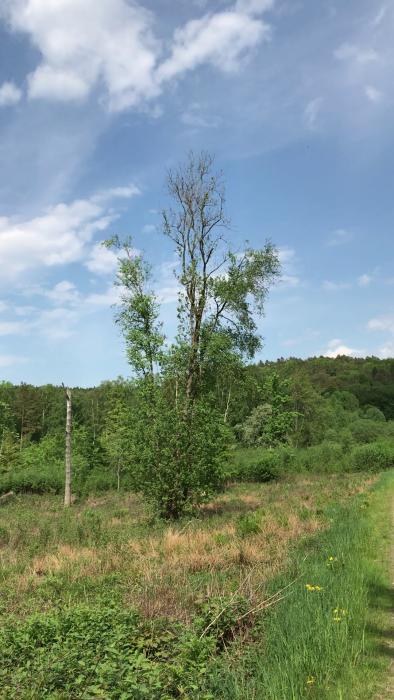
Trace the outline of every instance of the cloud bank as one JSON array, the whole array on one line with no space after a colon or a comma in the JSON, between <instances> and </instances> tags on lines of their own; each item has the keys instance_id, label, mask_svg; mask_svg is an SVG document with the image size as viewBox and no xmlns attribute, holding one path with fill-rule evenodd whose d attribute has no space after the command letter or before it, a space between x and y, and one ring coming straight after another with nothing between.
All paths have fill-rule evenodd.
<instances>
[{"instance_id":1,"label":"cloud bank","mask_svg":"<svg viewBox=\"0 0 394 700\"><path fill-rule=\"evenodd\" d=\"M206 63L224 72L237 70L249 53L262 41L269 39L271 27L260 17L273 6L273 0L239 0L226 11L210 12L177 28L168 44L155 36L155 16L139 4L125 0L63 0L59 2L44 0L5 0L0 10L0 15L11 31L28 35L32 44L39 52L41 59L37 66L27 77L29 98L59 101L83 101L94 91L104 88L104 101L110 111L134 108L160 95L165 84ZM7 98L18 102L20 90L15 86L14 96Z\"/></svg>"}]
</instances>

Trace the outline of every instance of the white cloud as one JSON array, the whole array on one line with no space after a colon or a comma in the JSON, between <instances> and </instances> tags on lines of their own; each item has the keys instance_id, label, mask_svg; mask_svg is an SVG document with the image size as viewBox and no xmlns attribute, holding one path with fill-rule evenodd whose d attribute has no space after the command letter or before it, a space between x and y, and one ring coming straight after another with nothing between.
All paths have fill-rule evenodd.
<instances>
[{"instance_id":1,"label":"white cloud","mask_svg":"<svg viewBox=\"0 0 394 700\"><path fill-rule=\"evenodd\" d=\"M278 255L282 270L282 274L277 288L292 288L300 286L301 282L300 278L297 273L297 259L295 250L285 246L278 249Z\"/></svg>"},{"instance_id":2,"label":"white cloud","mask_svg":"<svg viewBox=\"0 0 394 700\"><path fill-rule=\"evenodd\" d=\"M60 101L80 100L86 97L89 92L89 83L70 70L62 70L45 64L40 66L28 78L29 92L30 98L48 98Z\"/></svg>"},{"instance_id":3,"label":"white cloud","mask_svg":"<svg viewBox=\"0 0 394 700\"><path fill-rule=\"evenodd\" d=\"M394 335L394 315L388 315L384 316L378 317L372 319L368 322L367 326L369 330L380 331L388 331Z\"/></svg>"},{"instance_id":4,"label":"white cloud","mask_svg":"<svg viewBox=\"0 0 394 700\"><path fill-rule=\"evenodd\" d=\"M365 287L369 286L373 279L372 275L364 274L360 276L359 275L357 282L360 287Z\"/></svg>"},{"instance_id":5,"label":"white cloud","mask_svg":"<svg viewBox=\"0 0 394 700\"><path fill-rule=\"evenodd\" d=\"M85 258L89 250L89 244L95 234L104 231L117 216L106 200L115 196L125 196L123 188L123 194L119 195L119 189L101 193L88 199L74 201L69 204L61 203L47 209L39 216L26 220L4 217L0 219L0 254L4 277L13 278L27 270L42 267L50 267L80 261ZM97 255L92 250L90 260L91 264L98 266ZM129 188L129 197L136 193Z\"/></svg>"},{"instance_id":6,"label":"white cloud","mask_svg":"<svg viewBox=\"0 0 394 700\"><path fill-rule=\"evenodd\" d=\"M0 367L9 367L18 364L24 363L28 361L26 357L21 356L11 355L0 354Z\"/></svg>"},{"instance_id":7,"label":"white cloud","mask_svg":"<svg viewBox=\"0 0 394 700\"><path fill-rule=\"evenodd\" d=\"M116 198L123 199L128 199L134 196L140 195L141 193L140 189L132 183L128 185L116 187L103 190L97 193L92 197L93 201L100 203L104 203Z\"/></svg>"},{"instance_id":8,"label":"white cloud","mask_svg":"<svg viewBox=\"0 0 394 700\"><path fill-rule=\"evenodd\" d=\"M260 14L265 12L271 9L274 4L274 0L237 0L235 7L236 11L241 13L252 14Z\"/></svg>"},{"instance_id":9,"label":"white cloud","mask_svg":"<svg viewBox=\"0 0 394 700\"><path fill-rule=\"evenodd\" d=\"M381 347L378 352L378 356L382 358L382 359L393 358L394 356L394 339L392 340L387 342L382 346Z\"/></svg>"},{"instance_id":10,"label":"white cloud","mask_svg":"<svg viewBox=\"0 0 394 700\"><path fill-rule=\"evenodd\" d=\"M100 243L93 246L90 252L89 257L85 264L88 269L92 272L99 275L104 275L113 274L117 266L117 256L113 251L106 248Z\"/></svg>"},{"instance_id":11,"label":"white cloud","mask_svg":"<svg viewBox=\"0 0 394 700\"><path fill-rule=\"evenodd\" d=\"M5 81L0 87L0 107L7 106L11 106L17 104L21 100L22 96L22 92L13 82Z\"/></svg>"},{"instance_id":12,"label":"white cloud","mask_svg":"<svg viewBox=\"0 0 394 700\"><path fill-rule=\"evenodd\" d=\"M80 300L80 294L77 289L75 285L71 282L65 280L56 284L52 289L45 292L45 296L47 296L51 301L57 305L62 305L69 304L73 305L78 303Z\"/></svg>"},{"instance_id":13,"label":"white cloud","mask_svg":"<svg viewBox=\"0 0 394 700\"><path fill-rule=\"evenodd\" d=\"M367 329L371 331L383 332L388 333L388 337L384 343L380 347L377 352L377 355L382 358L394 357L394 313L370 319L367 324Z\"/></svg>"},{"instance_id":14,"label":"white cloud","mask_svg":"<svg viewBox=\"0 0 394 700\"><path fill-rule=\"evenodd\" d=\"M347 356L360 357L365 355L367 351L348 347L350 346L345 345L341 339L332 339L328 344L326 351L322 354L327 357L334 358L338 356Z\"/></svg>"},{"instance_id":15,"label":"white cloud","mask_svg":"<svg viewBox=\"0 0 394 700\"><path fill-rule=\"evenodd\" d=\"M289 265L294 263L296 256L295 250L291 248L285 246L278 248L278 255L281 265L284 266Z\"/></svg>"},{"instance_id":16,"label":"white cloud","mask_svg":"<svg viewBox=\"0 0 394 700\"><path fill-rule=\"evenodd\" d=\"M0 321L0 336L13 335L17 335L25 333L26 328L25 324L21 322L13 321Z\"/></svg>"},{"instance_id":17,"label":"white cloud","mask_svg":"<svg viewBox=\"0 0 394 700\"><path fill-rule=\"evenodd\" d=\"M292 287L292 288L300 286L300 279L297 275L292 275L282 274L278 284L281 286Z\"/></svg>"},{"instance_id":18,"label":"white cloud","mask_svg":"<svg viewBox=\"0 0 394 700\"><path fill-rule=\"evenodd\" d=\"M379 54L375 49L368 47L363 47L352 44L345 43L343 44L335 50L334 55L337 60L344 61L351 61L363 65L375 62L379 60Z\"/></svg>"},{"instance_id":19,"label":"white cloud","mask_svg":"<svg viewBox=\"0 0 394 700\"><path fill-rule=\"evenodd\" d=\"M89 306L96 308L108 308L115 304L118 304L120 300L121 292L120 288L111 284L107 289L107 290L101 293L95 293L88 295L85 299L85 303Z\"/></svg>"},{"instance_id":20,"label":"white cloud","mask_svg":"<svg viewBox=\"0 0 394 700\"><path fill-rule=\"evenodd\" d=\"M304 120L307 127L311 130L316 129L317 122L320 114L323 102L323 97L316 97L310 101L307 105L305 109L304 116Z\"/></svg>"},{"instance_id":21,"label":"white cloud","mask_svg":"<svg viewBox=\"0 0 394 700\"><path fill-rule=\"evenodd\" d=\"M369 101L373 102L374 103L378 103L382 101L383 97L383 93L379 90L373 86L369 85L368 84L365 88L365 94Z\"/></svg>"},{"instance_id":22,"label":"white cloud","mask_svg":"<svg viewBox=\"0 0 394 700\"><path fill-rule=\"evenodd\" d=\"M326 291L334 291L332 292L346 290L351 288L351 284L346 282L336 282L325 280L322 284L322 288Z\"/></svg>"},{"instance_id":23,"label":"white cloud","mask_svg":"<svg viewBox=\"0 0 394 700\"><path fill-rule=\"evenodd\" d=\"M211 113L198 103L192 103L188 109L181 114L181 120L183 124L194 129L204 129L217 128L221 123L221 118Z\"/></svg>"},{"instance_id":24,"label":"white cloud","mask_svg":"<svg viewBox=\"0 0 394 700\"><path fill-rule=\"evenodd\" d=\"M174 34L171 56L160 65L157 72L159 83L170 80L205 63L210 63L225 72L237 70L243 57L261 41L269 39L270 35L269 26L252 16L235 11L230 11L213 14L207 14L200 19L192 20L183 27L177 29Z\"/></svg>"},{"instance_id":25,"label":"white cloud","mask_svg":"<svg viewBox=\"0 0 394 700\"><path fill-rule=\"evenodd\" d=\"M347 243L353 240L354 235L351 231L344 229L337 229L331 233L328 239L327 244L330 246L339 246Z\"/></svg>"},{"instance_id":26,"label":"white cloud","mask_svg":"<svg viewBox=\"0 0 394 700\"><path fill-rule=\"evenodd\" d=\"M153 71L159 46L152 33L153 15L140 6L121 0L69 0L50 2L46 0L9 0L1 11L14 31L27 33L41 55L41 62L29 78L29 93L32 98L45 98L58 100L81 99L90 93L100 81L105 87L109 106L114 109L127 105L132 106L143 98L155 96L158 92Z\"/></svg>"},{"instance_id":27,"label":"white cloud","mask_svg":"<svg viewBox=\"0 0 394 700\"><path fill-rule=\"evenodd\" d=\"M145 224L142 229L142 233L146 234L150 234L156 232L157 228L157 226L152 224Z\"/></svg>"},{"instance_id":28,"label":"white cloud","mask_svg":"<svg viewBox=\"0 0 394 700\"><path fill-rule=\"evenodd\" d=\"M378 12L375 16L372 22L372 27L376 27L380 26L384 19L387 13L387 6L382 6Z\"/></svg>"},{"instance_id":29,"label":"white cloud","mask_svg":"<svg viewBox=\"0 0 394 700\"><path fill-rule=\"evenodd\" d=\"M72 336L75 331L74 327L78 320L78 314L76 311L61 307L42 311L37 319L30 326L31 330L36 331L48 339L56 341L66 339Z\"/></svg>"},{"instance_id":30,"label":"white cloud","mask_svg":"<svg viewBox=\"0 0 394 700\"><path fill-rule=\"evenodd\" d=\"M236 69L246 54L261 41L269 37L269 28L260 16L272 7L274 0L238 0L230 10L221 12L209 12L198 19L194 19L176 30L166 59L163 42L153 35L154 15L137 3L124 0L64 0L52 3L47 0L8 0L0 9L0 13L12 31L26 33L41 55L41 61L28 78L28 92L30 97L64 101L85 99L97 86L104 87L107 106L111 111L135 107L161 94L163 84L204 63L210 64L221 70L230 71Z\"/></svg>"},{"instance_id":31,"label":"white cloud","mask_svg":"<svg viewBox=\"0 0 394 700\"><path fill-rule=\"evenodd\" d=\"M179 297L180 287L179 283L176 277L176 274L178 269L178 261L175 259L171 259L161 264L158 269L158 279L154 290L159 303L164 304L169 304L177 302Z\"/></svg>"}]
</instances>

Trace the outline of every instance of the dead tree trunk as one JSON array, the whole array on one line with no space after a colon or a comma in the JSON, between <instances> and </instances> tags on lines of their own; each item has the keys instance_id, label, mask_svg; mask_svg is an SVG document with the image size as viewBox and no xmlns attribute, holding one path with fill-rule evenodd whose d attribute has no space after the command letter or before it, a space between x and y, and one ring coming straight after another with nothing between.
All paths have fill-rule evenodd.
<instances>
[{"instance_id":1,"label":"dead tree trunk","mask_svg":"<svg viewBox=\"0 0 394 700\"><path fill-rule=\"evenodd\" d=\"M72 471L72 442L71 444L72 436L72 405L71 390L66 387L66 422L65 445L65 483L64 506L69 507L72 501L71 493Z\"/></svg>"}]
</instances>

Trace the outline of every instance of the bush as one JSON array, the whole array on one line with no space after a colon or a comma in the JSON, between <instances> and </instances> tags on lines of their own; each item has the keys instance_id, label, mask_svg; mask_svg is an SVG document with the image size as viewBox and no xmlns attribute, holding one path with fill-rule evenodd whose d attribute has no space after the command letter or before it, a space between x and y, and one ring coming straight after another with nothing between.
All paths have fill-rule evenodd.
<instances>
[{"instance_id":1,"label":"bush","mask_svg":"<svg viewBox=\"0 0 394 700\"><path fill-rule=\"evenodd\" d=\"M103 470L92 470L87 476L83 483L81 483L80 490L81 494L84 495L97 494L116 489L117 487L116 474Z\"/></svg>"},{"instance_id":2,"label":"bush","mask_svg":"<svg viewBox=\"0 0 394 700\"><path fill-rule=\"evenodd\" d=\"M38 470L34 468L27 468L0 476L0 493L5 493L12 490L16 493L30 493L41 494L50 492L55 493L62 493L64 486L63 463L47 468L42 468Z\"/></svg>"},{"instance_id":3,"label":"bush","mask_svg":"<svg viewBox=\"0 0 394 700\"><path fill-rule=\"evenodd\" d=\"M133 467L132 476L135 489L143 493L160 517L167 519L177 519L186 511L207 500L220 489L223 483L227 458L227 448L231 435L229 428L223 424L221 416L207 401L200 399L189 405L174 405L159 387L155 395L154 412L150 403L143 399L135 416L133 448Z\"/></svg>"},{"instance_id":4,"label":"bush","mask_svg":"<svg viewBox=\"0 0 394 700\"><path fill-rule=\"evenodd\" d=\"M386 420L384 413L378 408L375 406L370 406L368 407L367 407L364 414L366 419L372 420L374 421L385 422Z\"/></svg>"},{"instance_id":5,"label":"bush","mask_svg":"<svg viewBox=\"0 0 394 700\"><path fill-rule=\"evenodd\" d=\"M207 663L215 647L216 639L208 635L200 640L193 631L185 630L181 625L164 621L143 621L134 611L122 610L110 604L104 604L97 607L78 606L51 614L34 615L21 623L8 622L0 631L0 682L3 698L106 698L110 699L131 698L138 700L169 700L179 695L178 688L182 685L184 697L189 697L206 670ZM226 618L217 632L227 636L232 620Z\"/></svg>"},{"instance_id":6,"label":"bush","mask_svg":"<svg viewBox=\"0 0 394 700\"><path fill-rule=\"evenodd\" d=\"M325 441L320 444L302 450L298 450L296 454L296 461L299 471L305 470L318 473L333 472L344 470L344 462L343 464L344 453L342 445L336 442Z\"/></svg>"},{"instance_id":7,"label":"bush","mask_svg":"<svg viewBox=\"0 0 394 700\"><path fill-rule=\"evenodd\" d=\"M263 448L247 448L236 451L230 464L230 468L226 472L226 477L236 481L251 481L264 482L273 480L279 477L280 468L277 451L269 451Z\"/></svg>"},{"instance_id":8,"label":"bush","mask_svg":"<svg viewBox=\"0 0 394 700\"><path fill-rule=\"evenodd\" d=\"M238 535L243 538L259 533L261 529L261 516L257 513L248 513L250 514L241 515L236 522L236 531Z\"/></svg>"},{"instance_id":9,"label":"bush","mask_svg":"<svg viewBox=\"0 0 394 700\"><path fill-rule=\"evenodd\" d=\"M385 423L373 420L365 419L355 420L350 426L351 432L356 442L362 444L374 442L384 434L385 427Z\"/></svg>"},{"instance_id":10,"label":"bush","mask_svg":"<svg viewBox=\"0 0 394 700\"><path fill-rule=\"evenodd\" d=\"M394 445L384 442L377 442L356 446L353 450L351 456L351 463L354 470L361 471L365 470L378 471L394 467Z\"/></svg>"}]
</instances>

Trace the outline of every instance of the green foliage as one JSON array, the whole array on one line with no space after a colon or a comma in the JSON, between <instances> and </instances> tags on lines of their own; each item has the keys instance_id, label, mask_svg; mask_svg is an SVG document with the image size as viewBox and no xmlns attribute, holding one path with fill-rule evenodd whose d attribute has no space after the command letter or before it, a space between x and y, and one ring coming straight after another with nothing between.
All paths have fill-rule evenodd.
<instances>
[{"instance_id":1,"label":"green foliage","mask_svg":"<svg viewBox=\"0 0 394 700\"><path fill-rule=\"evenodd\" d=\"M368 470L377 472L394 467L394 446L392 443L382 442L375 442L357 446L353 449L351 456L351 466L356 470Z\"/></svg>"},{"instance_id":2,"label":"green foliage","mask_svg":"<svg viewBox=\"0 0 394 700\"><path fill-rule=\"evenodd\" d=\"M245 538L251 535L257 534L261 529L260 521L260 517L258 513L249 513L251 514L246 514L239 517L236 523L236 531L239 537Z\"/></svg>"},{"instance_id":3,"label":"green foliage","mask_svg":"<svg viewBox=\"0 0 394 700\"><path fill-rule=\"evenodd\" d=\"M374 421L385 422L386 420L384 413L377 407L375 406L368 406L365 410L364 415L366 419Z\"/></svg>"},{"instance_id":4,"label":"green foliage","mask_svg":"<svg viewBox=\"0 0 394 700\"><path fill-rule=\"evenodd\" d=\"M132 438L133 431L132 418L132 413L124 401L118 399L113 405L106 415L101 441L106 453L110 468L115 476L118 490L120 489L121 474L127 470L130 470L133 451Z\"/></svg>"},{"instance_id":5,"label":"green foliage","mask_svg":"<svg viewBox=\"0 0 394 700\"><path fill-rule=\"evenodd\" d=\"M351 423L349 427L354 439L357 443L367 443L375 441L384 434L384 426L381 421L377 421L366 419L360 419Z\"/></svg>"},{"instance_id":6,"label":"green foliage","mask_svg":"<svg viewBox=\"0 0 394 700\"><path fill-rule=\"evenodd\" d=\"M194 402L191 412L186 413L183 405L179 408L168 401L162 391L156 389L154 409L142 401L141 410L136 413L134 421L134 445L133 478L135 487L142 492L153 505L155 510L164 518L177 518L184 510L192 507L208 499L222 485L224 476L224 464L227 454L227 446L229 439L229 430L221 421L220 417L207 401L201 400Z\"/></svg>"},{"instance_id":7,"label":"green foliage","mask_svg":"<svg viewBox=\"0 0 394 700\"><path fill-rule=\"evenodd\" d=\"M295 459L298 471L308 470L307 471L320 473L344 471L349 467L346 462L346 458L342 444L334 442L324 441L321 444L312 446L308 448L300 450L296 452Z\"/></svg>"},{"instance_id":8,"label":"green foliage","mask_svg":"<svg viewBox=\"0 0 394 700\"><path fill-rule=\"evenodd\" d=\"M264 445L268 447L273 447L279 444L288 442L293 425L298 413L290 408L289 381L281 379L277 373L273 372L267 376L262 387L261 392L264 402L256 407L245 422L242 428L243 441L249 445Z\"/></svg>"},{"instance_id":9,"label":"green foliage","mask_svg":"<svg viewBox=\"0 0 394 700\"><path fill-rule=\"evenodd\" d=\"M52 465L49 467L41 466L39 470L33 467L24 468L3 474L0 478L0 493L5 493L12 490L16 493L34 493L38 494L49 493L62 493L64 486L64 467L62 463L58 465Z\"/></svg>"},{"instance_id":10,"label":"green foliage","mask_svg":"<svg viewBox=\"0 0 394 700\"><path fill-rule=\"evenodd\" d=\"M296 451L289 447L281 447L271 450L264 448L259 448L237 449L234 453L231 458L229 467L228 480L240 481L259 482L263 483L276 480L295 469L295 461Z\"/></svg>"},{"instance_id":11,"label":"green foliage","mask_svg":"<svg viewBox=\"0 0 394 700\"><path fill-rule=\"evenodd\" d=\"M116 319L120 325L125 339L128 360L137 373L144 376L153 375L155 364L160 361L164 339L161 329L161 324L158 320L159 310L154 294L148 287L151 276L150 267L144 261L141 255L137 255L130 239L121 242L117 235L103 243L108 248L113 248L119 253L118 262L118 272L115 284L119 287L121 299L120 306Z\"/></svg>"},{"instance_id":12,"label":"green foliage","mask_svg":"<svg viewBox=\"0 0 394 700\"><path fill-rule=\"evenodd\" d=\"M144 622L135 612L122 610L104 601L98 608L82 606L62 610L51 615L35 615L18 625L11 621L0 632L0 681L3 697L19 699L36 697L45 698L105 698L111 700L130 698L137 700L169 700L175 697L189 697L206 672L207 663L214 647L214 640L209 636L201 640L192 632L179 625L166 621Z\"/></svg>"},{"instance_id":13,"label":"green foliage","mask_svg":"<svg viewBox=\"0 0 394 700\"><path fill-rule=\"evenodd\" d=\"M21 466L21 458L20 441L18 441L17 435L7 428L3 428L1 436L0 453L0 473L10 473Z\"/></svg>"}]
</instances>

